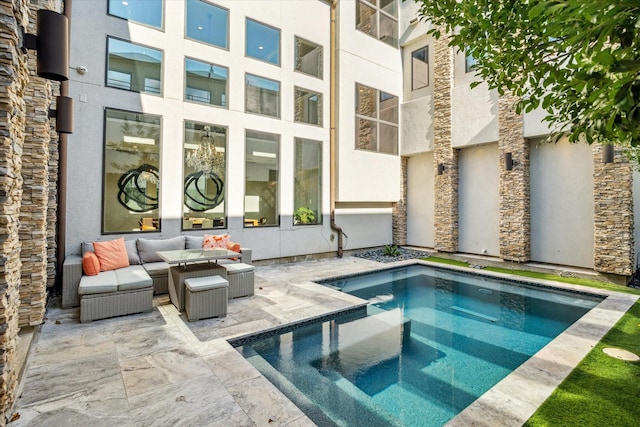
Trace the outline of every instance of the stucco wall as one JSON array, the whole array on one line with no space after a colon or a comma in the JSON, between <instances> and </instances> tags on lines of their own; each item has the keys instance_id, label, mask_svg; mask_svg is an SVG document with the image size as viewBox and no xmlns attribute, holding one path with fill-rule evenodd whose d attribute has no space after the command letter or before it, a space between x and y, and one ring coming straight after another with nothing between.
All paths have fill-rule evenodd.
<instances>
[{"instance_id":1,"label":"stucco wall","mask_svg":"<svg viewBox=\"0 0 640 427\"><path fill-rule=\"evenodd\" d=\"M531 148L531 259L535 261L593 268L594 241L593 214L594 201L593 196L593 163L591 147L586 144L570 144L565 140L555 144L544 143L539 145L533 142Z\"/></svg>"},{"instance_id":2,"label":"stucco wall","mask_svg":"<svg viewBox=\"0 0 640 427\"><path fill-rule=\"evenodd\" d=\"M86 66L89 71L84 75L71 71L70 94L75 100L76 130L70 138L68 186L66 253L78 253L81 241L100 238L102 205L104 108L114 108L162 116L160 217L162 232L144 234L148 239L182 234L182 169L184 120L210 123L228 127L227 152L227 192L225 200L227 206L228 228L232 238L255 250L254 257L260 259L328 251L336 245L327 239L332 233L329 226L329 5L324 2L248 2L220 1L216 4L230 9L229 51L184 38L185 9L184 2L165 2L164 32L106 15L106 8L96 7L94 2L75 2L73 10L75 19L72 29L71 67ZM279 207L280 227L243 228L245 171L244 136L247 129L280 135ZM104 87L106 60L106 39L108 35L163 50L163 97L136 93ZM294 140L295 136L323 142L323 214L326 219L325 225L293 227L293 192ZM184 56L229 67L228 108L220 108L183 101L184 83ZM281 119L245 114L244 86L245 72L281 82ZM245 20L246 16L281 30L281 65L277 66L245 57ZM323 46L323 80L293 71L294 36L299 36ZM323 127L294 123L294 85L323 93ZM141 235L135 233L126 236L133 239Z\"/></svg>"},{"instance_id":3,"label":"stucco wall","mask_svg":"<svg viewBox=\"0 0 640 427\"><path fill-rule=\"evenodd\" d=\"M434 156L432 152L422 154L408 157L407 188L408 195L407 204L407 244L412 245L426 247L435 247L435 242L434 207L435 203L434 180Z\"/></svg>"},{"instance_id":4,"label":"stucco wall","mask_svg":"<svg viewBox=\"0 0 640 427\"><path fill-rule=\"evenodd\" d=\"M498 145L495 143L466 148L459 151L459 252L499 256L500 252L499 237L499 170L498 166L499 160Z\"/></svg>"}]
</instances>

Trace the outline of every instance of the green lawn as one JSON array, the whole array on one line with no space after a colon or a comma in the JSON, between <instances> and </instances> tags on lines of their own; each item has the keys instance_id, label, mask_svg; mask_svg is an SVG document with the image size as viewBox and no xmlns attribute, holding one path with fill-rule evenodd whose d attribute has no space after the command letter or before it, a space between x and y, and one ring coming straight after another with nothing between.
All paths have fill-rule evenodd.
<instances>
[{"instance_id":1,"label":"green lawn","mask_svg":"<svg viewBox=\"0 0 640 427\"><path fill-rule=\"evenodd\" d=\"M607 356L602 350L607 347L622 348L640 356L640 302L637 302L581 362L527 422L525 426L531 427L546 426L578 426L582 427L597 426L640 426L640 362L627 362ZM558 276L544 273L485 266L484 270L499 272L580 285L640 295L640 290L600 281ZM430 256L424 260L467 267L469 263Z\"/></svg>"}]
</instances>

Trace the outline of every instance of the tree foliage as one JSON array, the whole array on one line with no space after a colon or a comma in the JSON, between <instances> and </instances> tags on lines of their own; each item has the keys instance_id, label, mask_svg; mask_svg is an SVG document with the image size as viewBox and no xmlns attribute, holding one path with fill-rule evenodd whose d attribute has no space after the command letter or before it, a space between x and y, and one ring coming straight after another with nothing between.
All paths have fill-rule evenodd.
<instances>
[{"instance_id":1,"label":"tree foliage","mask_svg":"<svg viewBox=\"0 0 640 427\"><path fill-rule=\"evenodd\" d=\"M450 45L473 56L477 60L476 73L501 94L508 90L520 98L516 109L520 113L542 107L547 113L545 120L551 124L555 138L567 134L571 142L582 140L589 142L610 143L624 146L631 157L640 161L640 0L417 0L420 4L420 14L433 23L431 34L439 38L443 30L449 34Z\"/></svg>"}]
</instances>

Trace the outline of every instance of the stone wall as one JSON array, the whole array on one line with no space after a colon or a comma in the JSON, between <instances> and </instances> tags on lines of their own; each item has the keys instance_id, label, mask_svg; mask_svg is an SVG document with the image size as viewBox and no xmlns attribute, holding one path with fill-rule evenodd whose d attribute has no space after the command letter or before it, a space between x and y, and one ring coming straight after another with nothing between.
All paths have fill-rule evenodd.
<instances>
[{"instance_id":1,"label":"stone wall","mask_svg":"<svg viewBox=\"0 0 640 427\"><path fill-rule=\"evenodd\" d=\"M45 312L48 269L48 249L47 240L50 174L50 154L51 128L48 112L53 99L51 82L36 75L36 53L31 50L28 54L29 59L30 79L24 95L26 106L26 121L24 145L22 156L23 163L22 174L24 181L19 234L22 244L21 255L22 265L20 295L21 305L19 311L19 327L41 324ZM38 9L55 9L56 0L39 0L31 3L29 33L36 34L36 14Z\"/></svg>"},{"instance_id":2,"label":"stone wall","mask_svg":"<svg viewBox=\"0 0 640 427\"><path fill-rule=\"evenodd\" d=\"M452 148L451 116L452 112L451 96L453 83L453 64L454 58L453 51L448 45L448 40L442 27L442 37L434 41L434 115L433 122L434 134L435 194L435 250L447 252L456 252L458 245L458 151ZM438 174L438 164L445 166L442 174Z\"/></svg>"},{"instance_id":3,"label":"stone wall","mask_svg":"<svg viewBox=\"0 0 640 427\"><path fill-rule=\"evenodd\" d=\"M613 163L603 163L602 146L593 146L594 163L594 269L598 272L628 276L634 273L634 226L632 181L633 173L632 165L626 157L620 150L616 149Z\"/></svg>"},{"instance_id":4,"label":"stone wall","mask_svg":"<svg viewBox=\"0 0 640 427\"><path fill-rule=\"evenodd\" d=\"M19 26L26 27L28 20L28 8L26 0L0 0L0 244L1 248L0 261L0 409L3 415L0 419L0 426L5 424L5 414L14 401L17 386L16 357L16 339L18 332L18 316L21 263L20 257L21 245L19 237L19 217L22 195L22 157L25 122L26 123L24 93L29 77L26 56L20 52Z\"/></svg>"},{"instance_id":5,"label":"stone wall","mask_svg":"<svg viewBox=\"0 0 640 427\"><path fill-rule=\"evenodd\" d=\"M394 203L392 211L392 240L394 245L406 245L407 241L407 177L408 157L404 156L400 158L401 162L401 178L400 182L401 186L400 193L400 200L396 203Z\"/></svg>"},{"instance_id":6,"label":"stone wall","mask_svg":"<svg viewBox=\"0 0 640 427\"><path fill-rule=\"evenodd\" d=\"M509 93L499 97L498 108L499 139L498 144L500 154L499 165L500 176L499 185L499 228L500 254L503 259L512 261L523 262L530 260L531 232L530 189L530 145L524 137L523 122L523 117L515 112L514 106L518 99ZM513 161L513 170L505 170L505 153L511 153Z\"/></svg>"}]
</instances>

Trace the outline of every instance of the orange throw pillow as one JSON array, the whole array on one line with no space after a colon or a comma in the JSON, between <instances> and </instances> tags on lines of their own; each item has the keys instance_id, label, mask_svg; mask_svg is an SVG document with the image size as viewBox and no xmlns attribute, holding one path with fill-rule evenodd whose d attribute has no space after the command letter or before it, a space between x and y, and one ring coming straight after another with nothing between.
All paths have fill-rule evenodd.
<instances>
[{"instance_id":1,"label":"orange throw pillow","mask_svg":"<svg viewBox=\"0 0 640 427\"><path fill-rule=\"evenodd\" d=\"M82 266L84 274L89 276L93 276L97 275L100 271L101 266L98 258L94 252L88 251L83 255L82 260Z\"/></svg>"},{"instance_id":2,"label":"orange throw pillow","mask_svg":"<svg viewBox=\"0 0 640 427\"><path fill-rule=\"evenodd\" d=\"M236 243L229 241L227 245L227 249L239 253L241 247L239 243ZM239 259L237 258L231 258L231 260L235 261Z\"/></svg>"},{"instance_id":3,"label":"orange throw pillow","mask_svg":"<svg viewBox=\"0 0 640 427\"><path fill-rule=\"evenodd\" d=\"M121 238L109 241L99 242L93 242L94 250L100 262L101 271L105 271L114 270L120 268L127 267L130 265L124 241L124 238Z\"/></svg>"},{"instance_id":4,"label":"orange throw pillow","mask_svg":"<svg viewBox=\"0 0 640 427\"><path fill-rule=\"evenodd\" d=\"M229 242L229 234L225 234L215 235L205 234L203 239L203 243L202 247L206 249L210 249L219 248L227 249L227 246Z\"/></svg>"}]
</instances>

